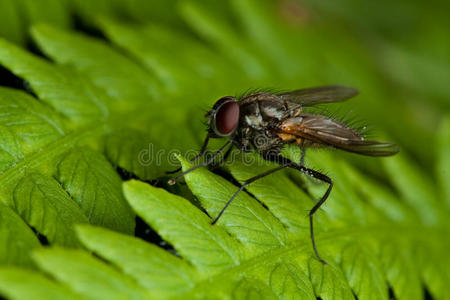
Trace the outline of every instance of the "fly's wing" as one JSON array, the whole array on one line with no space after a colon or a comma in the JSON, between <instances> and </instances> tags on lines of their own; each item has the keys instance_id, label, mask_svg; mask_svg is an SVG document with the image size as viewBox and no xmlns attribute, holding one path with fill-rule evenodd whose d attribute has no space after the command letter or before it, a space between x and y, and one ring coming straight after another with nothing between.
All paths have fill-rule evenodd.
<instances>
[{"instance_id":1,"label":"fly's wing","mask_svg":"<svg viewBox=\"0 0 450 300\"><path fill-rule=\"evenodd\" d=\"M395 144L372 141L366 141L359 133L340 122L321 115L307 114L302 114L297 117L290 118L282 122L278 129L280 133L293 135L310 141L315 143L333 147L347 151L369 156L388 156L396 154L399 150Z\"/></svg>"},{"instance_id":2,"label":"fly's wing","mask_svg":"<svg viewBox=\"0 0 450 300\"><path fill-rule=\"evenodd\" d=\"M297 103L303 106L310 106L322 103L327 103L344 101L350 98L355 96L359 93L356 89L344 86L330 85L331 86L326 86L309 88L296 90L286 93L282 93L278 95L281 99L286 101L291 102Z\"/></svg>"}]
</instances>

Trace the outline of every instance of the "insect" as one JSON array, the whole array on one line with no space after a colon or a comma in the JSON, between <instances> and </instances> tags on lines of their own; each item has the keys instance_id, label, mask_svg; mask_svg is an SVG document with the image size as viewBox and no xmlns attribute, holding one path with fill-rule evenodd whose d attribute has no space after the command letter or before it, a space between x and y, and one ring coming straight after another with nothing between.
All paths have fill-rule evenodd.
<instances>
[{"instance_id":1,"label":"insect","mask_svg":"<svg viewBox=\"0 0 450 300\"><path fill-rule=\"evenodd\" d=\"M318 104L344 101L359 94L357 90L349 87L341 86L323 86L296 90L284 93L257 92L237 99L228 95L218 100L207 114L208 122L208 129L206 137L198 155L191 160L195 161L204 154L210 138L228 138L227 142L207 160L169 180L169 184L174 184L178 179L200 167L211 164L226 149L224 160L234 146L245 152L256 151L266 160L279 164L279 166L246 180L229 200L212 222L216 223L236 196L247 186L257 180L285 168L292 168L328 184L327 190L317 203L313 206L309 213L310 235L314 252L316 256L321 262L326 263L318 253L314 236L313 217L315 213L327 199L333 187L333 180L326 175L304 166L304 159L307 147L328 147L369 156L389 156L398 153L399 149L395 144L366 140L360 133L344 123L320 114L305 113L304 108ZM300 163L294 162L287 158L281 156L281 148L287 144L295 144L302 148Z\"/></svg>"}]
</instances>

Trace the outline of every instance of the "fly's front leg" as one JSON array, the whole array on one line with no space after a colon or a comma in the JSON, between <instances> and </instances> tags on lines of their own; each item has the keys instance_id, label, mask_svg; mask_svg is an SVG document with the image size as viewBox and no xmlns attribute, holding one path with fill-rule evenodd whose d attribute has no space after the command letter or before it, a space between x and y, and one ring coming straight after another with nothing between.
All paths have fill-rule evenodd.
<instances>
[{"instance_id":1,"label":"fly's front leg","mask_svg":"<svg viewBox=\"0 0 450 300\"><path fill-rule=\"evenodd\" d=\"M218 162L211 165L212 169L214 169L218 167L224 163L227 159L231 153L233 149L233 147L230 147L223 156Z\"/></svg>"},{"instance_id":2,"label":"fly's front leg","mask_svg":"<svg viewBox=\"0 0 450 300\"><path fill-rule=\"evenodd\" d=\"M192 162L194 162L204 154L210 138L209 134L208 134L205 139L199 152L195 157L190 160ZM178 172L181 171L182 167L180 167L176 169L171 171L167 171L166 174L173 174Z\"/></svg>"},{"instance_id":3,"label":"fly's front leg","mask_svg":"<svg viewBox=\"0 0 450 300\"><path fill-rule=\"evenodd\" d=\"M232 142L233 141L229 140L218 150L215 152L213 156L206 161L193 167L186 171L180 174L173 178L172 178L168 181L169 185L173 185L175 184L177 180L191 172L201 167L207 166L211 164L224 150L225 148L229 146Z\"/></svg>"}]
</instances>

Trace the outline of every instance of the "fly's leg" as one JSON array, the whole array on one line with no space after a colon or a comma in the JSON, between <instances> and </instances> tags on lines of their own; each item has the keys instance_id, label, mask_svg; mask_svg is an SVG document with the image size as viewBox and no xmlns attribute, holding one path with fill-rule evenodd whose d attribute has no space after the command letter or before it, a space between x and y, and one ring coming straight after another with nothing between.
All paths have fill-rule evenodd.
<instances>
[{"instance_id":1,"label":"fly's leg","mask_svg":"<svg viewBox=\"0 0 450 300\"><path fill-rule=\"evenodd\" d=\"M302 166L303 168L304 165L306 150L305 146L304 148L303 146L301 149L302 153L301 151L300 166Z\"/></svg>"},{"instance_id":2,"label":"fly's leg","mask_svg":"<svg viewBox=\"0 0 450 300\"><path fill-rule=\"evenodd\" d=\"M197 165L186 171L172 178L168 181L169 185L174 185L178 179L179 179L189 173L201 167L207 166L208 165L212 163L223 151L226 147L232 143L232 142L233 141L229 140L218 150L216 151L212 157L205 162L202 163Z\"/></svg>"},{"instance_id":3,"label":"fly's leg","mask_svg":"<svg viewBox=\"0 0 450 300\"><path fill-rule=\"evenodd\" d=\"M289 166L296 169L306 174L324 182L328 183L329 185L326 191L319 201L312 208L309 213L310 229L310 233L313 249L317 257L322 263L327 264L320 256L317 250L315 240L314 234L313 219L314 214L321 206L327 199L333 187L333 183L332 179L327 176L326 175L311 169L298 165L293 165Z\"/></svg>"},{"instance_id":4,"label":"fly's leg","mask_svg":"<svg viewBox=\"0 0 450 300\"><path fill-rule=\"evenodd\" d=\"M214 169L218 167L224 163L227 159L231 153L233 149L233 147L230 147L225 153L222 158L218 162L211 165L212 167L212 169Z\"/></svg>"},{"instance_id":5,"label":"fly's leg","mask_svg":"<svg viewBox=\"0 0 450 300\"><path fill-rule=\"evenodd\" d=\"M208 134L205 139L199 152L195 157L190 160L192 162L194 162L204 154L210 138L209 134ZM180 167L176 169L171 171L167 171L166 174L173 174L178 172L183 168L181 167Z\"/></svg>"},{"instance_id":6,"label":"fly's leg","mask_svg":"<svg viewBox=\"0 0 450 300\"><path fill-rule=\"evenodd\" d=\"M315 239L313 221L313 216L315 213L327 199L331 191L333 186L333 182L331 178L326 175L312 169L307 168L302 165L298 165L290 160L279 155L271 155L265 157L265 159L293 168L300 171L305 174L324 182L328 183L329 185L326 191L319 201L312 208L309 213L310 231L310 235L314 252L319 261L320 261L326 265L326 261L321 258L317 250Z\"/></svg>"},{"instance_id":7,"label":"fly's leg","mask_svg":"<svg viewBox=\"0 0 450 300\"><path fill-rule=\"evenodd\" d=\"M267 171L263 173L246 180L229 200L219 213L216 218L212 221L211 225L214 225L219 219L222 215L226 209L242 190L247 186L253 182L259 179L278 171L284 168L288 167L288 165L282 165L280 166L275 168Z\"/></svg>"}]
</instances>

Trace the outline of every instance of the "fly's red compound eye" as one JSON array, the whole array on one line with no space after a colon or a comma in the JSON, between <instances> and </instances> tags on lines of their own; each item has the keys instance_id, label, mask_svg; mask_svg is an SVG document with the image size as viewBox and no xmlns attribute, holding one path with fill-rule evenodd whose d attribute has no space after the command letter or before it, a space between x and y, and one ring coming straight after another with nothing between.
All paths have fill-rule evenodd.
<instances>
[{"instance_id":1,"label":"fly's red compound eye","mask_svg":"<svg viewBox=\"0 0 450 300\"><path fill-rule=\"evenodd\" d=\"M215 121L214 128L215 132L220 136L228 136L232 134L236 128L238 124L239 120L239 104L235 100L235 99L230 97L219 106L216 110L214 121ZM218 102L222 100L221 98Z\"/></svg>"}]
</instances>

